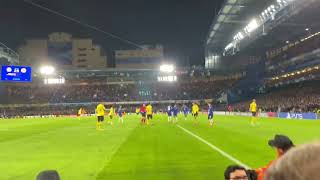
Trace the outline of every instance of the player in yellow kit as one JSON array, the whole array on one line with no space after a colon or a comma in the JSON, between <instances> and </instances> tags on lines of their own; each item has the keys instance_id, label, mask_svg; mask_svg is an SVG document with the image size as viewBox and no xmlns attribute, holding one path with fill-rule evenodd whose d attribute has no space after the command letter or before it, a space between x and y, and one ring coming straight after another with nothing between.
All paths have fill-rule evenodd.
<instances>
[{"instance_id":1,"label":"player in yellow kit","mask_svg":"<svg viewBox=\"0 0 320 180\"><path fill-rule=\"evenodd\" d=\"M96 129L99 130L104 130L103 128L103 124L106 107L105 109L105 106L101 103L97 105L96 110L97 120Z\"/></svg>"},{"instance_id":2,"label":"player in yellow kit","mask_svg":"<svg viewBox=\"0 0 320 180\"><path fill-rule=\"evenodd\" d=\"M109 124L113 125L113 118L115 114L115 109L113 105L110 107L110 108L108 116L109 116L108 123Z\"/></svg>"},{"instance_id":3,"label":"player in yellow kit","mask_svg":"<svg viewBox=\"0 0 320 180\"><path fill-rule=\"evenodd\" d=\"M135 111L137 116L138 115L140 114L140 108L138 106Z\"/></svg>"},{"instance_id":4,"label":"player in yellow kit","mask_svg":"<svg viewBox=\"0 0 320 180\"><path fill-rule=\"evenodd\" d=\"M252 114L251 121L251 125L254 126L256 125L257 119L257 106L256 101L257 100L253 99L250 105L249 110Z\"/></svg>"},{"instance_id":5,"label":"player in yellow kit","mask_svg":"<svg viewBox=\"0 0 320 180\"><path fill-rule=\"evenodd\" d=\"M80 120L82 115L83 117L86 113L85 109L81 107L78 111L77 116L79 121Z\"/></svg>"},{"instance_id":6,"label":"player in yellow kit","mask_svg":"<svg viewBox=\"0 0 320 180\"><path fill-rule=\"evenodd\" d=\"M146 124L147 122L147 125L149 125L149 121L152 120L153 116L152 104L151 106L150 102L146 107L147 120Z\"/></svg>"},{"instance_id":7,"label":"player in yellow kit","mask_svg":"<svg viewBox=\"0 0 320 180\"><path fill-rule=\"evenodd\" d=\"M197 103L193 103L192 106L192 114L194 118L194 124L198 124L199 122L198 121L199 107Z\"/></svg>"},{"instance_id":8,"label":"player in yellow kit","mask_svg":"<svg viewBox=\"0 0 320 180\"><path fill-rule=\"evenodd\" d=\"M78 111L77 115L78 119L79 121L83 113L83 108L80 108Z\"/></svg>"}]
</instances>

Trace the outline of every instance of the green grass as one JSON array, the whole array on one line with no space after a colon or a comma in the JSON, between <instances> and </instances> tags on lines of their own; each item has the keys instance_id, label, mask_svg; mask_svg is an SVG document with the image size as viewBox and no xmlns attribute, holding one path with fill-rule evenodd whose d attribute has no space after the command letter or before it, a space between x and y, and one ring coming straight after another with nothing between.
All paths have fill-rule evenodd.
<instances>
[{"instance_id":1,"label":"green grass","mask_svg":"<svg viewBox=\"0 0 320 180\"><path fill-rule=\"evenodd\" d=\"M58 170L63 180L75 179L80 180L131 179L223 179L223 171L227 165L234 163L218 153L202 142L183 131L175 125L168 123L166 115L156 115L152 125L145 127L140 125L138 116L125 116L125 125L115 123L114 127L105 126L105 131L95 131L95 117L84 117L81 121L74 118L20 119L0 120L0 179L17 180L33 180L39 171L47 169L54 169ZM215 116L216 125L212 128L208 127L206 116L200 116L200 125L194 127L191 116L187 121L180 119L179 125L199 136L249 166L254 168L262 166L274 158L275 154L267 144L267 140L271 138L276 134L285 134L291 137L296 144L308 142L320 139L319 127L320 121L287 120L279 119L260 119L260 126L252 128L249 124L249 117L231 116Z\"/></svg>"}]
</instances>

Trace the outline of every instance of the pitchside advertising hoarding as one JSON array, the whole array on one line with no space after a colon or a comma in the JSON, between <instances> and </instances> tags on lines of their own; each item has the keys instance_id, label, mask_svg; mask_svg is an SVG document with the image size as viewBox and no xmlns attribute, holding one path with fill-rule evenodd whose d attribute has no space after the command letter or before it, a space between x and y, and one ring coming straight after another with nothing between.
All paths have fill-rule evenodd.
<instances>
[{"instance_id":1,"label":"pitchside advertising hoarding","mask_svg":"<svg viewBox=\"0 0 320 180\"><path fill-rule=\"evenodd\" d=\"M31 82L32 80L32 68L27 66L2 66L1 69L1 79L2 81L17 82Z\"/></svg>"},{"instance_id":2,"label":"pitchside advertising hoarding","mask_svg":"<svg viewBox=\"0 0 320 180\"><path fill-rule=\"evenodd\" d=\"M278 116L279 118L294 119L304 119L315 120L317 119L317 115L318 114L309 112L307 113L296 113L284 112L280 112L279 114L278 112Z\"/></svg>"},{"instance_id":3,"label":"pitchside advertising hoarding","mask_svg":"<svg viewBox=\"0 0 320 180\"><path fill-rule=\"evenodd\" d=\"M259 113L259 117L279 118L288 119L293 119L310 120L315 120L320 119L320 114L310 112L304 113L298 113L282 112L278 113L274 112L268 112L264 113ZM230 114L224 111L216 111L215 114L222 115L231 115L248 116L252 116L252 113L248 112L233 112Z\"/></svg>"}]
</instances>

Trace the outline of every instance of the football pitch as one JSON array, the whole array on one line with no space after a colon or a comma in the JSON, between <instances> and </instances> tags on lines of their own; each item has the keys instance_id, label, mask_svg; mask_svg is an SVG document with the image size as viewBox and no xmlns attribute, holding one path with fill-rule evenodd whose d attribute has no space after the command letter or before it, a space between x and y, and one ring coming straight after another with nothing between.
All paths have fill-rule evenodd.
<instances>
[{"instance_id":1,"label":"football pitch","mask_svg":"<svg viewBox=\"0 0 320 180\"><path fill-rule=\"evenodd\" d=\"M225 167L238 161L249 167L255 168L263 166L275 157L274 150L267 145L267 141L277 134L286 134L297 144L315 141L320 139L320 121L294 120L288 120L272 118L259 118L260 125L255 127L250 126L250 117L234 116L215 116L215 126L210 129L205 115L200 115L200 124L196 126L192 124L192 116L186 121L181 117L177 125L167 123L167 115L155 115L152 125L142 127L139 122L140 116L127 115L124 124L119 124L116 117L114 127L105 124L105 131L96 131L95 126L96 117L84 117L80 120L70 117L34 119L13 119L0 121L0 179L7 180L33 180L41 170L54 169L59 172L62 180L76 180L143 179L212 179L216 180L223 179L223 174Z\"/></svg>"}]
</instances>

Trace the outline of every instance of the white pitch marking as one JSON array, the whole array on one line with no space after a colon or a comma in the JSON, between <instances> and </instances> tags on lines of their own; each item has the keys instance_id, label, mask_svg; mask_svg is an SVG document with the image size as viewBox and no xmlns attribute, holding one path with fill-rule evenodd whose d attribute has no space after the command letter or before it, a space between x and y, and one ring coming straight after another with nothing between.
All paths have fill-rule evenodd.
<instances>
[{"instance_id":1,"label":"white pitch marking","mask_svg":"<svg viewBox=\"0 0 320 180\"><path fill-rule=\"evenodd\" d=\"M219 148L213 145L207 141L195 134L179 125L176 126L178 127L185 132L194 137L200 141L204 143L210 147L214 150L221 154L223 156L227 158L232 161L238 165L240 165L248 169L249 169L251 168L247 165L238 160L230 155Z\"/></svg>"}]
</instances>

